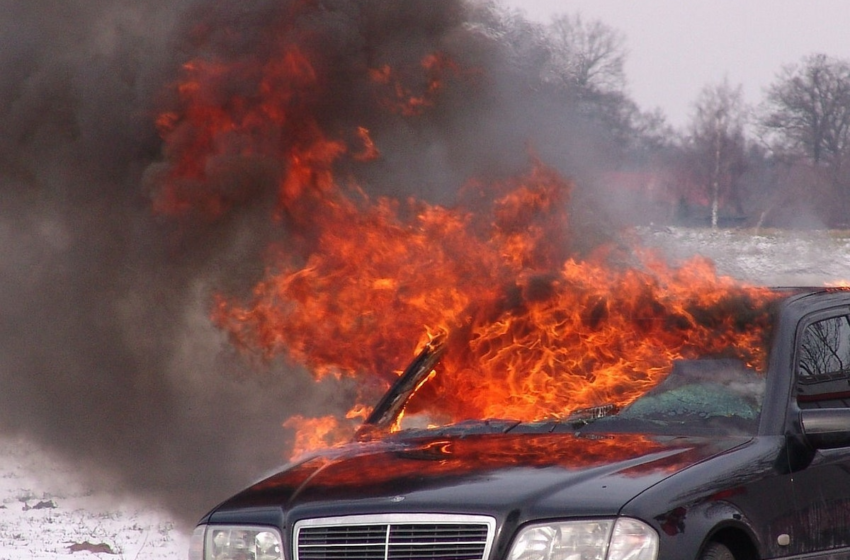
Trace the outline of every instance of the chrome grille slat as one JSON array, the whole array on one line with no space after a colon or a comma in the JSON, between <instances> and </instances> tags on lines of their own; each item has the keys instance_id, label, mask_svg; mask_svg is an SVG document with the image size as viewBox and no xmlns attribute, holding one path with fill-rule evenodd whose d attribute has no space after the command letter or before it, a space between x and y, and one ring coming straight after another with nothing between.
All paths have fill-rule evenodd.
<instances>
[{"instance_id":1,"label":"chrome grille slat","mask_svg":"<svg viewBox=\"0 0 850 560\"><path fill-rule=\"evenodd\" d=\"M295 525L295 560L487 560L495 529L495 519L484 516L425 514L384 514L371 516L352 516L302 520Z\"/></svg>"}]
</instances>

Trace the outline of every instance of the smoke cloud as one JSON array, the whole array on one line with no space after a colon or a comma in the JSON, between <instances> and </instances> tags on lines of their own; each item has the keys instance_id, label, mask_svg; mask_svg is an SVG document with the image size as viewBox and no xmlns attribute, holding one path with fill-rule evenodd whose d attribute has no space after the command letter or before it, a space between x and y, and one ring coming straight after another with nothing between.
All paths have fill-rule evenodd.
<instances>
[{"instance_id":1,"label":"smoke cloud","mask_svg":"<svg viewBox=\"0 0 850 560\"><path fill-rule=\"evenodd\" d=\"M281 423L294 414L315 415L346 410L353 388L337 383L316 383L306 371L283 360L263 364L239 355L209 319L212 293L244 294L263 272L265 251L271 242L286 243L290 230L271 219L281 164L269 158L220 158L204 188L228 202L228 210L214 219L192 212L172 217L152 211L170 163L156 124L157 115L180 106L173 87L187 61L200 59L238 64L273 57L287 41L309 52L323 87L302 104L334 135L368 125L383 154L379 160L358 170L358 183L371 193L451 203L458 188L471 176L492 177L515 172L527 164L529 147L548 163L570 170L588 158L587 130L518 67L493 34L481 31L497 17L491 6L451 0L312 1L66 0L59 2L5 2L0 27L0 248L2 335L0 339L0 426L5 434L31 437L79 466L80 473L115 489L164 504L188 525L218 501L286 458L291 442ZM467 73L455 76L438 103L418 118L406 119L379 106L367 78L369 68L416 66L424 53L447 52ZM256 88L249 75L243 82L220 84L221 96Z\"/></svg>"}]
</instances>

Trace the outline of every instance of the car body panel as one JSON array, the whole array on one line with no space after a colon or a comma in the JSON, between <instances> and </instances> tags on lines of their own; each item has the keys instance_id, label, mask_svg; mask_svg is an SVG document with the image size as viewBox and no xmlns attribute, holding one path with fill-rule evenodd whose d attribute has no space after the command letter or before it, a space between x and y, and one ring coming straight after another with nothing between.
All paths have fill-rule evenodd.
<instances>
[{"instance_id":1,"label":"car body panel","mask_svg":"<svg viewBox=\"0 0 850 560\"><path fill-rule=\"evenodd\" d=\"M315 457L261 481L219 506L218 511L235 508L281 506L288 510L318 508L330 493L335 497L333 507L337 512L349 509L349 503L357 510L370 501L375 501L379 508L386 508L387 499L403 496L402 508L450 510L462 502L464 508L474 507L481 511L514 509L520 504L543 515L555 515L566 499L587 502L580 515L616 515L624 503L672 473L741 444L739 439L721 440L674 438L652 438L623 434L600 437L582 437L571 434L494 434L380 442L352 447L351 452ZM474 499L475 504L463 499L464 495Z\"/></svg>"},{"instance_id":2,"label":"car body panel","mask_svg":"<svg viewBox=\"0 0 850 560\"><path fill-rule=\"evenodd\" d=\"M850 447L818 449L804 431L796 381L802 332L823 317L846 316L850 326L850 291L824 290L791 291L776 315L762 407L754 433L748 436L700 437L605 431L605 421L567 429L554 425L527 427L498 424L442 432L423 430L355 443L319 453L260 481L216 507L202 519L203 523L254 523L281 527L288 547L291 527L301 519L370 514L405 513L484 514L496 519L497 533L490 560L503 560L519 526L554 519L627 516L643 520L654 528L660 536L659 558L698 558L707 541L716 539L727 544L739 560L754 558L850 558ZM837 441L844 437L840 413L817 425L818 415L809 415L815 427L839 430Z\"/></svg>"}]
</instances>

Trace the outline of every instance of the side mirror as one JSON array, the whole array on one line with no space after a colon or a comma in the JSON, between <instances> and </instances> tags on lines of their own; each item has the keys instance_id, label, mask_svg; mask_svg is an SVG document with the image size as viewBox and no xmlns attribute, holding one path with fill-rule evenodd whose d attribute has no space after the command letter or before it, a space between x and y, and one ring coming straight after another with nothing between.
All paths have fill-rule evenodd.
<instances>
[{"instance_id":1,"label":"side mirror","mask_svg":"<svg viewBox=\"0 0 850 560\"><path fill-rule=\"evenodd\" d=\"M827 409L808 409L800 411L800 422L807 442L815 449L830 449L850 446L850 409L835 408Z\"/></svg>"}]
</instances>

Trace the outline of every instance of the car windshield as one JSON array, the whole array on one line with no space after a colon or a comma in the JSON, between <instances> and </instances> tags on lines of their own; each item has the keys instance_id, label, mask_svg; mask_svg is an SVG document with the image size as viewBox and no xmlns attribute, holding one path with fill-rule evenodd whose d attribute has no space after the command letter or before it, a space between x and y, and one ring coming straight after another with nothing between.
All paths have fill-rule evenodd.
<instances>
[{"instance_id":1,"label":"car windshield","mask_svg":"<svg viewBox=\"0 0 850 560\"><path fill-rule=\"evenodd\" d=\"M715 435L754 434L757 428L765 386L765 377L737 360L729 359L680 360L674 363L671 374L661 383L615 414L602 417L590 429L594 431L639 431L644 432L695 435Z\"/></svg>"},{"instance_id":2,"label":"car windshield","mask_svg":"<svg viewBox=\"0 0 850 560\"><path fill-rule=\"evenodd\" d=\"M554 431L625 432L680 435L734 435L756 433L765 390L766 366L774 312L770 305L735 317L749 319L715 325L711 341L680 336L672 349L661 343L634 351L632 361L622 357L624 348L609 352L608 363L601 361L607 355L601 351L585 363L523 360L521 355L525 350L535 357L553 355L536 348L511 350L518 355L515 363L535 366L529 371L508 368L495 377L489 369L485 376L472 361L459 360L452 354L466 350L467 339L437 339L424 348L368 419L363 431L400 432L414 433L419 431L462 432Z\"/></svg>"},{"instance_id":3,"label":"car windshield","mask_svg":"<svg viewBox=\"0 0 850 560\"><path fill-rule=\"evenodd\" d=\"M597 432L623 432L677 435L754 435L757 429L765 386L765 376L734 359L706 359L702 360L676 360L669 376L661 383L625 406L608 403L577 410L565 417L523 421L509 418L468 419L457 423L446 421L426 410L420 410L412 414L402 414L395 429L405 432L437 431L442 434L459 433L527 432L568 431Z\"/></svg>"}]
</instances>

